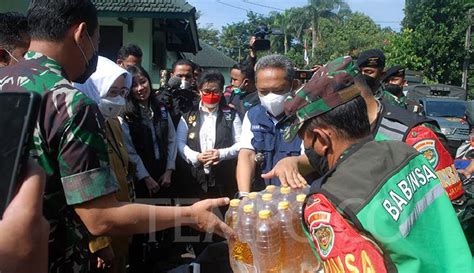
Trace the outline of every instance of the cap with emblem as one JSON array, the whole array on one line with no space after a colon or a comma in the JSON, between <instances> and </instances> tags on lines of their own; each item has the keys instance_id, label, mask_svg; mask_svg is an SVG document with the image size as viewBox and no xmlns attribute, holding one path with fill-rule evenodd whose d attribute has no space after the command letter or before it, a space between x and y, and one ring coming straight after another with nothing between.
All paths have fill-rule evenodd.
<instances>
[{"instance_id":1,"label":"cap with emblem","mask_svg":"<svg viewBox=\"0 0 474 273\"><path fill-rule=\"evenodd\" d=\"M357 59L357 66L360 68L365 67L369 67L384 68L385 66L385 56L383 52L381 50L377 49L369 49L371 50L367 50L360 53Z\"/></svg>"},{"instance_id":2,"label":"cap with emblem","mask_svg":"<svg viewBox=\"0 0 474 273\"><path fill-rule=\"evenodd\" d=\"M393 77L404 77L405 75L405 70L402 66L398 65L396 65L386 70L384 77L382 79L383 82L387 82Z\"/></svg>"},{"instance_id":3,"label":"cap with emblem","mask_svg":"<svg viewBox=\"0 0 474 273\"><path fill-rule=\"evenodd\" d=\"M291 124L285 131L284 137L286 141L291 141L295 136L305 121L325 113L359 96L361 88L368 88L351 57L346 56L338 58L319 69L313 76L309 82L298 90L296 92L293 98L288 98L285 104L285 112Z\"/></svg>"}]
</instances>

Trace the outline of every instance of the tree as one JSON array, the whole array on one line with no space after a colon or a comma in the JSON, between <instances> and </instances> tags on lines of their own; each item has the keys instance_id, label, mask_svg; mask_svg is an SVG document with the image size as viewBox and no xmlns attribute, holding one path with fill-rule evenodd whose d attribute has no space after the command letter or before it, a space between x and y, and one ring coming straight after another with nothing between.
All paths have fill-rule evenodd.
<instances>
[{"instance_id":1,"label":"tree","mask_svg":"<svg viewBox=\"0 0 474 273\"><path fill-rule=\"evenodd\" d=\"M314 58L316 55L316 49L318 44L318 40L321 38L320 23L321 18L336 18L339 12L346 14L349 9L349 7L344 0L308 0L309 4L307 8L311 22L312 40L312 57Z\"/></svg>"},{"instance_id":2,"label":"tree","mask_svg":"<svg viewBox=\"0 0 474 273\"><path fill-rule=\"evenodd\" d=\"M394 33L390 34L383 48L386 56L387 62L387 67L396 65L400 65L408 69L416 71L420 71L424 69L427 65L427 60L417 55L414 46L414 40L413 30L406 28L400 33Z\"/></svg>"},{"instance_id":3,"label":"tree","mask_svg":"<svg viewBox=\"0 0 474 273\"><path fill-rule=\"evenodd\" d=\"M246 49L248 44L256 29L260 26L266 26L270 25L272 21L271 17L266 16L252 12L247 13L247 22L243 21L235 23L229 24L223 27L222 32L220 38L220 43L224 52L229 56L235 60L240 61L245 58L246 58L247 54Z\"/></svg>"},{"instance_id":4,"label":"tree","mask_svg":"<svg viewBox=\"0 0 474 273\"><path fill-rule=\"evenodd\" d=\"M464 8L465 0L454 0L450 1L440 0L407 0L405 6L405 17L402 23L403 28L412 30L410 39L413 44L412 48L416 56L424 58L423 67L424 74L429 80L437 82L456 85L460 85L461 81L461 73L464 54L464 36L467 24L466 16Z\"/></svg>"},{"instance_id":5,"label":"tree","mask_svg":"<svg viewBox=\"0 0 474 273\"><path fill-rule=\"evenodd\" d=\"M273 25L278 28L279 28L282 33L284 41L283 40L284 48L284 54L287 54L289 49L289 45L290 39L289 35L291 28L291 17L290 10L285 10L284 12L280 13L274 13L272 14L273 20Z\"/></svg>"},{"instance_id":6,"label":"tree","mask_svg":"<svg viewBox=\"0 0 474 273\"><path fill-rule=\"evenodd\" d=\"M220 48L219 42L219 38L220 34L218 30L214 29L212 24L208 24L204 27L199 27L198 29L198 33L199 39L205 42L211 46L216 48Z\"/></svg>"},{"instance_id":7,"label":"tree","mask_svg":"<svg viewBox=\"0 0 474 273\"><path fill-rule=\"evenodd\" d=\"M342 20L338 20L322 18L320 21L320 28L322 33L329 33L332 35L323 35L316 50L316 56L311 61L312 64L323 64L339 56L349 55L356 58L360 52L372 48L382 48L386 39L393 33L390 29L381 29L370 17L358 12L345 16Z\"/></svg>"}]
</instances>

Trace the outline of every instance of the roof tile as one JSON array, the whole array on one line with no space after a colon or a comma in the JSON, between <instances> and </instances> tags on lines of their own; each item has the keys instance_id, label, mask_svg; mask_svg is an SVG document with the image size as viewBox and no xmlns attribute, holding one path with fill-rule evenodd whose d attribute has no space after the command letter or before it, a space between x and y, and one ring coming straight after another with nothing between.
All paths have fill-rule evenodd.
<instances>
[{"instance_id":1,"label":"roof tile","mask_svg":"<svg viewBox=\"0 0 474 273\"><path fill-rule=\"evenodd\" d=\"M92 0L96 7L99 12L110 12L108 11L117 12L148 12L169 13L167 12L176 13L188 13L194 8L184 0Z\"/></svg>"}]
</instances>

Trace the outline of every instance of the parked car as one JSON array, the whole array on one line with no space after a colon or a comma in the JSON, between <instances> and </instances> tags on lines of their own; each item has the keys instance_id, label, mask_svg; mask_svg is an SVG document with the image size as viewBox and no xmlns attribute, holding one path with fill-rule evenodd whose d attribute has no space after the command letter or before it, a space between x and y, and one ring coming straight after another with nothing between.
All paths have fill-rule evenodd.
<instances>
[{"instance_id":1,"label":"parked car","mask_svg":"<svg viewBox=\"0 0 474 273\"><path fill-rule=\"evenodd\" d=\"M456 149L460 146L462 142L468 140L470 131L469 125L466 119L466 101L452 98L436 98L431 97L419 99L424 108L422 114L429 118L436 120L440 126L442 133L446 136L451 154L455 154Z\"/></svg>"}]
</instances>

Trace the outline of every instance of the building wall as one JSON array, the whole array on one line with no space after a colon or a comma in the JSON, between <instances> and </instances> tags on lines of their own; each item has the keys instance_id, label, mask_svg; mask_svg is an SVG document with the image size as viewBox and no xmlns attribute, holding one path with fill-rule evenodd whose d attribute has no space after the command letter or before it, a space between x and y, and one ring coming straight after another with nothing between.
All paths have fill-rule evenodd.
<instances>
[{"instance_id":1,"label":"building wall","mask_svg":"<svg viewBox=\"0 0 474 273\"><path fill-rule=\"evenodd\" d=\"M29 1L27 0L1 0L0 7L0 11L1 13L8 12L13 12L13 11L22 13L26 14L27 9L29 4Z\"/></svg>"},{"instance_id":2,"label":"building wall","mask_svg":"<svg viewBox=\"0 0 474 273\"><path fill-rule=\"evenodd\" d=\"M128 32L128 27L124 24L120 22L114 17L99 17L99 24L105 26L122 26L123 32L123 45L130 43L136 44L143 50L142 66L148 71L153 82L155 84L159 83L160 77L159 68L154 65L152 61L153 48L152 27L152 20L148 18L134 18L134 25L133 32ZM102 40L101 43L106 43L107 41Z\"/></svg>"}]
</instances>

